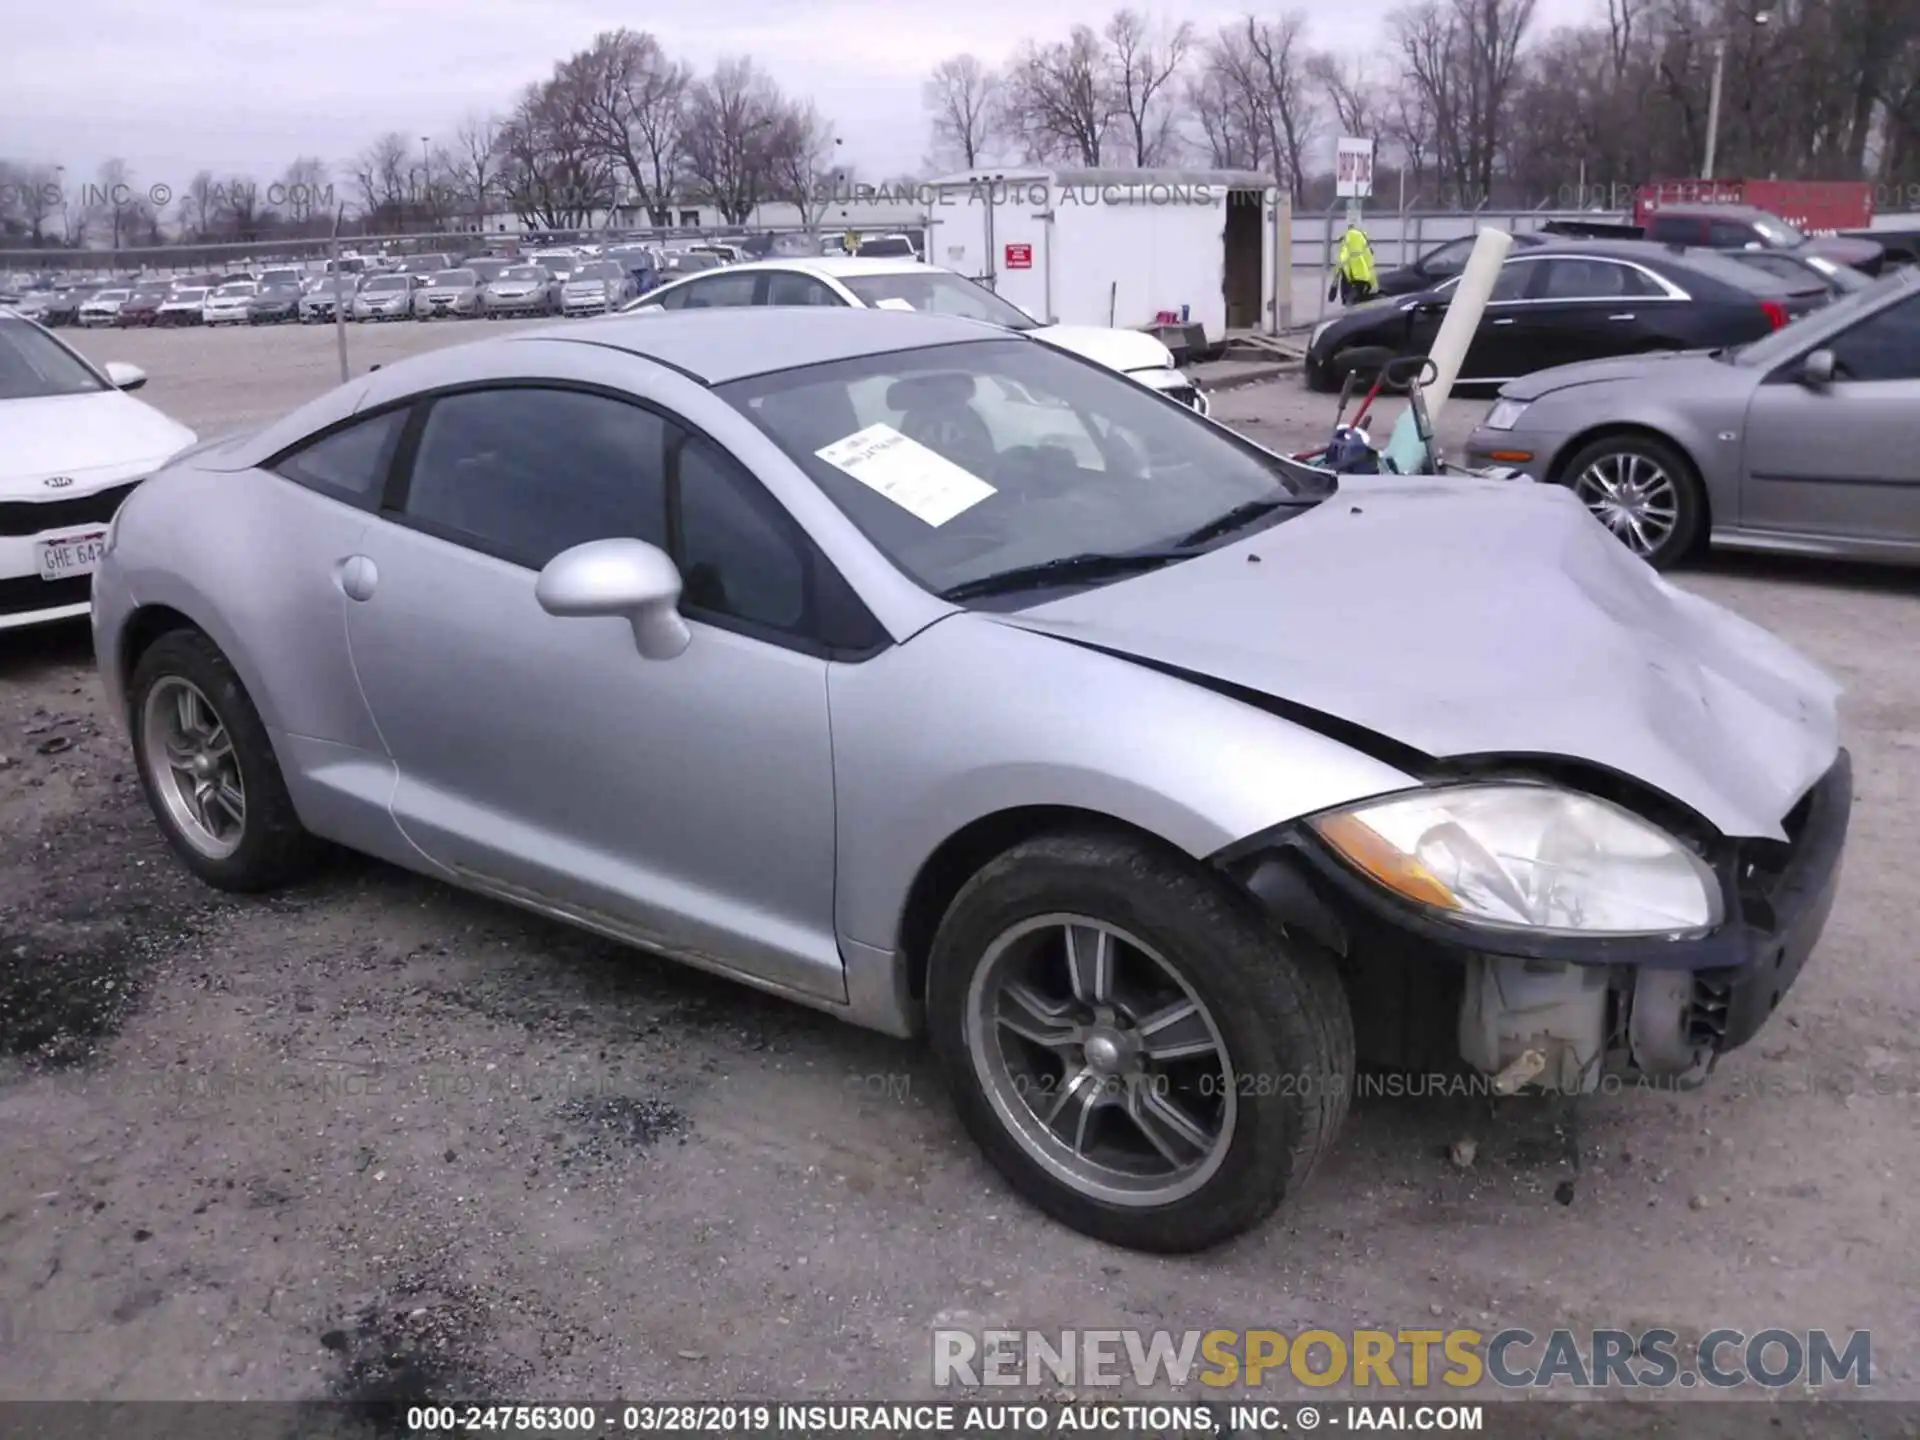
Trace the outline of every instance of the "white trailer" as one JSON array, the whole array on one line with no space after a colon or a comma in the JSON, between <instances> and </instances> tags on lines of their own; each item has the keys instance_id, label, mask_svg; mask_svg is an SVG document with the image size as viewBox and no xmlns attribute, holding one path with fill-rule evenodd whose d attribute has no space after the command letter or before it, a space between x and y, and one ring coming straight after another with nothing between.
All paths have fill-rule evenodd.
<instances>
[{"instance_id":1,"label":"white trailer","mask_svg":"<svg viewBox=\"0 0 1920 1440\"><path fill-rule=\"evenodd\" d=\"M926 260L970 276L1048 323L1148 328L1180 323L1200 328L1209 347L1223 345L1230 330L1275 333L1290 321L1290 267L1280 262L1291 245L1289 205L1270 177L1246 172L1190 170L1055 169L1037 167L969 170L923 186L928 216Z\"/></svg>"}]
</instances>

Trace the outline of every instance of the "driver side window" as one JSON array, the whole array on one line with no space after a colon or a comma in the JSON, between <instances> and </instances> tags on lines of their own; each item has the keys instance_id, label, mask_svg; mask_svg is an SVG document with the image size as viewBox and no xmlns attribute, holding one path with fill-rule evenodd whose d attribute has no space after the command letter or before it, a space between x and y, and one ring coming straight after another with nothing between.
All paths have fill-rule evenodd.
<instances>
[{"instance_id":1,"label":"driver side window","mask_svg":"<svg viewBox=\"0 0 1920 1440\"><path fill-rule=\"evenodd\" d=\"M759 275L752 273L727 275L718 275L693 281L661 299L661 303L668 309L725 308L752 306Z\"/></svg>"},{"instance_id":2,"label":"driver side window","mask_svg":"<svg viewBox=\"0 0 1920 1440\"><path fill-rule=\"evenodd\" d=\"M1827 347L1833 352L1839 377L1850 382L1920 381L1920 297L1913 297L1884 309L1842 333Z\"/></svg>"},{"instance_id":3,"label":"driver side window","mask_svg":"<svg viewBox=\"0 0 1920 1440\"><path fill-rule=\"evenodd\" d=\"M1429 254L1422 263L1422 267L1427 274L1436 277L1449 277L1457 275L1462 271L1475 243L1472 237L1445 244Z\"/></svg>"}]
</instances>

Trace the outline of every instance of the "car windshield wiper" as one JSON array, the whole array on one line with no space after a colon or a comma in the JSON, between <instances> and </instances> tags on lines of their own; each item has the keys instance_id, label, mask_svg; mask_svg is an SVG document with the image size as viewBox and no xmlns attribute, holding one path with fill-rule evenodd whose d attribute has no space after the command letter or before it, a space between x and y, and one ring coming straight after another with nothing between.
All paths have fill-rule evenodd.
<instances>
[{"instance_id":1,"label":"car windshield wiper","mask_svg":"<svg viewBox=\"0 0 1920 1440\"><path fill-rule=\"evenodd\" d=\"M1279 496L1259 499L1243 503L1172 542L1175 547L1182 549L1200 545L1246 527L1279 509L1294 506L1310 505L1315 502L1292 496Z\"/></svg>"},{"instance_id":2,"label":"car windshield wiper","mask_svg":"<svg viewBox=\"0 0 1920 1440\"><path fill-rule=\"evenodd\" d=\"M938 593L942 599L955 602L980 597L1109 578L1153 569L1193 557L1194 552L1183 549L1157 549L1126 552L1077 554L1013 568L957 583Z\"/></svg>"}]
</instances>

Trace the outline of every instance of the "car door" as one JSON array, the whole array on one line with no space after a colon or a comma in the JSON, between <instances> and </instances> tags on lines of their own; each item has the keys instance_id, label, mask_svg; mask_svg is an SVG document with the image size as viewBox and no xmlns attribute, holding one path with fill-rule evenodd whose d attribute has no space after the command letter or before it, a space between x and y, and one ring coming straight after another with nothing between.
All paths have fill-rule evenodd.
<instances>
[{"instance_id":1,"label":"car door","mask_svg":"<svg viewBox=\"0 0 1920 1440\"><path fill-rule=\"evenodd\" d=\"M1638 267L1600 256L1556 256L1543 259L1540 284L1534 288L1517 336L1521 373L1560 365L1642 351L1661 331L1659 307L1672 303L1661 284Z\"/></svg>"},{"instance_id":2,"label":"car door","mask_svg":"<svg viewBox=\"0 0 1920 1440\"><path fill-rule=\"evenodd\" d=\"M1525 300L1538 274L1538 261L1534 256L1509 257L1503 264L1459 372L1460 381L1481 381L1511 378L1522 371L1515 370L1517 337L1525 315ZM1428 354L1432 347L1458 285L1457 280L1441 287L1434 299L1418 303L1409 314L1409 344L1404 354Z\"/></svg>"},{"instance_id":3,"label":"car door","mask_svg":"<svg viewBox=\"0 0 1920 1440\"><path fill-rule=\"evenodd\" d=\"M1755 388L1745 426L1741 524L1754 529L1829 534L1870 541L1920 543L1920 342L1920 295L1910 294L1865 317L1823 344L1835 357L1833 383L1818 387L1803 380L1804 353L1779 367Z\"/></svg>"},{"instance_id":4,"label":"car door","mask_svg":"<svg viewBox=\"0 0 1920 1440\"><path fill-rule=\"evenodd\" d=\"M834 810L825 659L807 635L817 570L797 529L742 467L658 413L609 394L541 384L469 388L429 401L408 440L414 449L361 547L365 581L347 620L363 694L398 770L393 816L421 852L472 884L693 960L832 999L845 994L832 926ZM692 644L670 662L643 659L625 620L551 617L534 598L539 569L570 546L611 536L641 538L679 553Z\"/></svg>"}]
</instances>

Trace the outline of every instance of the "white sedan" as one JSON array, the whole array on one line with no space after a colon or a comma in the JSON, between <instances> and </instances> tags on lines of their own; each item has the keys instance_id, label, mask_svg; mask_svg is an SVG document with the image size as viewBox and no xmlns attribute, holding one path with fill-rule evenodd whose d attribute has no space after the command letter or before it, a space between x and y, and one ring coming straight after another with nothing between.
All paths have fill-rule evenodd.
<instances>
[{"instance_id":1,"label":"white sedan","mask_svg":"<svg viewBox=\"0 0 1920 1440\"><path fill-rule=\"evenodd\" d=\"M1120 372L1206 415L1210 407L1201 387L1177 368L1171 351L1158 339L1141 331L1093 326L1048 325L964 276L914 259L834 257L791 258L729 265L662 286L624 307L623 311L677 310L682 308L819 305L920 311L980 320L1030 334L1034 338Z\"/></svg>"},{"instance_id":2,"label":"white sedan","mask_svg":"<svg viewBox=\"0 0 1920 1440\"><path fill-rule=\"evenodd\" d=\"M0 309L0 630L85 615L89 609L91 580L113 512L138 483L170 457L196 441L195 433L126 393L147 383L141 369L114 361L97 368L41 326L13 312Z\"/></svg>"},{"instance_id":3,"label":"white sedan","mask_svg":"<svg viewBox=\"0 0 1920 1440\"><path fill-rule=\"evenodd\" d=\"M207 295L202 308L202 323L209 326L224 324L246 324L249 317L249 306L259 287L253 281L232 281L216 287Z\"/></svg>"}]
</instances>

